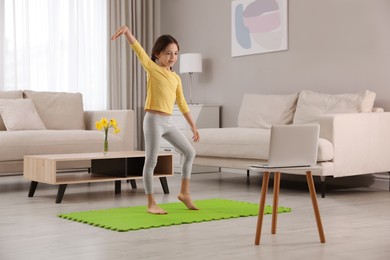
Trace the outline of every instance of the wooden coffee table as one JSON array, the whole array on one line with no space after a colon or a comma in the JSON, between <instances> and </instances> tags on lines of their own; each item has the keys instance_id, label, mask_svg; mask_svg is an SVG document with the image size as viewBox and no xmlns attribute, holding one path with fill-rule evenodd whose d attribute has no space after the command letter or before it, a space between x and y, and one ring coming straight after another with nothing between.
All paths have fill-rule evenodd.
<instances>
[{"instance_id":1,"label":"wooden coffee table","mask_svg":"<svg viewBox=\"0 0 390 260\"><path fill-rule=\"evenodd\" d=\"M87 183L113 181L115 182L115 193L118 194L121 192L121 181L126 180L130 181L132 188L137 188L135 181L137 179L142 179L142 173L145 157L145 152L141 151L127 151L125 152L110 152L105 155L101 153L58 154L42 155L32 155L24 156L24 170L23 174L25 178L31 180L30 188L28 196L33 198L38 183L43 183L55 185L59 185L58 191L56 199L56 203L61 203L67 186L69 184ZM169 193L166 177L173 176L173 157L171 153L160 153L158 156L158 161L155 169L154 176L159 178L165 195ZM65 162L86 161L91 160L91 167L89 172L60 172L57 167L57 162Z\"/></svg>"}]
</instances>

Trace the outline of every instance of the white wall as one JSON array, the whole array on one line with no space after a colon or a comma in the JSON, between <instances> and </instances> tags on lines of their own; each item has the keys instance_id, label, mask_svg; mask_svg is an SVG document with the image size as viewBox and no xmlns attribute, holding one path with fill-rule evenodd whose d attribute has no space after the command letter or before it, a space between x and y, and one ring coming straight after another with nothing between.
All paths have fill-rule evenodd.
<instances>
[{"instance_id":1,"label":"white wall","mask_svg":"<svg viewBox=\"0 0 390 260\"><path fill-rule=\"evenodd\" d=\"M204 73L194 74L192 94L194 102L207 103L218 103L222 105L222 127L236 126L237 117L243 93L276 94L290 94L306 89L324 93L346 93L369 89L377 93L376 105L390 111L390 0L289 0L289 49L286 51L237 57L232 58L230 41L231 33L231 1L223 0L161 0L161 34L170 33L179 40L181 53L192 52L199 52L203 54L204 62ZM181 75L187 97L189 79L187 75ZM177 63L175 70L179 72Z\"/></svg>"}]
</instances>

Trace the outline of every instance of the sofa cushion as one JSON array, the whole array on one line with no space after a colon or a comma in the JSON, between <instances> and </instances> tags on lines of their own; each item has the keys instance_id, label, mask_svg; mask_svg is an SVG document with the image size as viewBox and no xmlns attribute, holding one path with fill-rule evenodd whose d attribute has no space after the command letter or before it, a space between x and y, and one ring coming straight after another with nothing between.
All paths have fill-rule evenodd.
<instances>
[{"instance_id":1,"label":"sofa cushion","mask_svg":"<svg viewBox=\"0 0 390 260\"><path fill-rule=\"evenodd\" d=\"M317 122L320 117L326 114L351 113L372 112L376 94L367 90L356 94L339 94L335 95L327 94L322 94L306 90L300 91L293 122L294 124L311 123Z\"/></svg>"},{"instance_id":2,"label":"sofa cushion","mask_svg":"<svg viewBox=\"0 0 390 260\"><path fill-rule=\"evenodd\" d=\"M47 129L55 129L59 130L70 129L77 129L81 130L85 129L84 118L83 102L81 93L50 92L41 92L26 90L24 92L25 97L33 100L38 112L42 119Z\"/></svg>"},{"instance_id":3,"label":"sofa cushion","mask_svg":"<svg viewBox=\"0 0 390 260\"><path fill-rule=\"evenodd\" d=\"M0 91L0 99L22 99L23 97L23 91L19 90L14 90L16 91ZM0 114L0 131L2 131L6 130L4 123Z\"/></svg>"},{"instance_id":4,"label":"sofa cushion","mask_svg":"<svg viewBox=\"0 0 390 260\"><path fill-rule=\"evenodd\" d=\"M26 130L39 130L46 129L45 126L36 110L33 102L29 99L0 99L0 113L2 117L7 130L7 131Z\"/></svg>"},{"instance_id":5,"label":"sofa cushion","mask_svg":"<svg viewBox=\"0 0 390 260\"><path fill-rule=\"evenodd\" d=\"M269 154L270 129L250 128L207 128L198 130L201 137L198 143L194 143L194 147L196 151L197 156L204 156L247 159L251 159L268 160ZM333 159L334 155L333 145L328 140L320 138L319 141L318 157L317 161L328 161ZM190 138L190 132L188 137Z\"/></svg>"},{"instance_id":6,"label":"sofa cushion","mask_svg":"<svg viewBox=\"0 0 390 260\"><path fill-rule=\"evenodd\" d=\"M103 151L103 143L104 135L101 131L78 130L27 130L23 131L4 131L0 132L0 155L1 161L7 161L22 160L24 155L49 154L76 153L83 153ZM125 144L119 136L109 132L109 151L123 151L125 149Z\"/></svg>"},{"instance_id":7,"label":"sofa cushion","mask_svg":"<svg viewBox=\"0 0 390 260\"><path fill-rule=\"evenodd\" d=\"M242 100L241 107L239 112L238 121L238 127L257 128L264 128L269 129L272 125L285 124L291 124L292 122L296 104L298 98L298 94L286 95L267 95L249 94L245 94Z\"/></svg>"}]
</instances>

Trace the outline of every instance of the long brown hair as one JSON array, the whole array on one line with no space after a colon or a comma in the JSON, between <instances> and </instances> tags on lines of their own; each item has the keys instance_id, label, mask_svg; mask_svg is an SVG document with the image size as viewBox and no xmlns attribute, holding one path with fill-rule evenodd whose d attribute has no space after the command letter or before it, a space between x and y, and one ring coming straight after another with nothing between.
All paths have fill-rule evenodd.
<instances>
[{"instance_id":1,"label":"long brown hair","mask_svg":"<svg viewBox=\"0 0 390 260\"><path fill-rule=\"evenodd\" d=\"M180 49L179 45L177 41L173 36L169 35L161 35L156 41L152 49L152 53L151 58L155 63L157 58L156 55L160 54L161 52L165 50L165 49L168 45L173 43L177 45L178 50Z\"/></svg>"}]
</instances>

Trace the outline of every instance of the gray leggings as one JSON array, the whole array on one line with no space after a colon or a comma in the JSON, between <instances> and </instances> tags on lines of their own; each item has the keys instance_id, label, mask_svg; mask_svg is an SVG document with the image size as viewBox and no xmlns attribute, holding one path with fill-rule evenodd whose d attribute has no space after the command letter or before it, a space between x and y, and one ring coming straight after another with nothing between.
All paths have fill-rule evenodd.
<instances>
[{"instance_id":1,"label":"gray leggings","mask_svg":"<svg viewBox=\"0 0 390 260\"><path fill-rule=\"evenodd\" d=\"M160 141L162 137L172 144L183 156L181 179L190 179L192 168L192 164L195 157L195 151L190 142L186 137L183 132L179 130L176 126L172 124L170 116L164 116L154 113L146 112L143 123L143 127L145 142L145 162L143 170L143 181L146 194L153 194L154 190L153 183L153 173L155 168L160 147Z\"/></svg>"}]
</instances>

